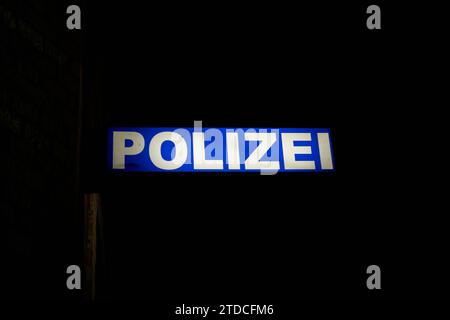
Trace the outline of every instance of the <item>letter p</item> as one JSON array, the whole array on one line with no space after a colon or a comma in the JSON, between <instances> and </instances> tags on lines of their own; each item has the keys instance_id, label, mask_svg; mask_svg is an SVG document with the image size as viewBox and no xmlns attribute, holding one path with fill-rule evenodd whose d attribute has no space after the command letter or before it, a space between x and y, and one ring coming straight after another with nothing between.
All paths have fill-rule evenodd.
<instances>
[{"instance_id":1,"label":"letter p","mask_svg":"<svg viewBox=\"0 0 450 320\"><path fill-rule=\"evenodd\" d=\"M130 155L136 155L140 153L144 150L145 142L144 137L140 133L136 132L127 132L113 132L113 169L125 169L125 156ZM132 142L131 146L126 147L126 141L130 141Z\"/></svg>"}]
</instances>

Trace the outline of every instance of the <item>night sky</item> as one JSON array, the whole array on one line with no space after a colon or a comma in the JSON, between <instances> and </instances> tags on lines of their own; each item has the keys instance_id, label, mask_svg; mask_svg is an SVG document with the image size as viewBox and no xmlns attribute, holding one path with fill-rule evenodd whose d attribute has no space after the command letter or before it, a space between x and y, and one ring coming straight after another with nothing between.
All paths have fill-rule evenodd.
<instances>
[{"instance_id":1,"label":"night sky","mask_svg":"<svg viewBox=\"0 0 450 320\"><path fill-rule=\"evenodd\" d=\"M416 15L431 18L434 10L382 2L382 30L367 30L365 9L369 3L324 3L293 5L262 2L251 4L212 3L154 5L146 0L114 4L98 1L83 5L83 30L77 33L81 40L79 65L83 71L82 97L83 103L79 197L85 193L100 193L102 198L102 236L98 259L97 298L149 298L173 301L234 299L263 301L317 297L340 298L444 296L447 265L444 255L448 235L443 222L444 210L440 208L445 189L437 187L445 168L444 145L438 141L444 128L437 106L445 83L435 81L442 67L437 63L440 53L438 19L430 19L430 23L414 24ZM191 127L199 119L205 127L255 127L330 128L336 169L332 172L286 173L268 176L250 173L120 173L108 171L106 164L106 132L109 127ZM60 221L50 218L44 227L49 239L61 234L58 251L64 252L61 259L47 253L43 256L59 268L71 260L82 264L83 228L81 207ZM44 291L50 296L77 298L81 295L64 292L65 273L51 273L44 262L42 269L49 280L30 280L37 284L52 283ZM366 267L372 264L380 265L382 272L382 291L376 292L366 289ZM25 264L49 250L37 248L19 262ZM63 39L70 31L52 31L52 38ZM13 261L9 269L13 277L29 277L14 270ZM26 281L22 280L15 292L27 291ZM43 222L29 222L29 229L43 227ZM19 255L9 243L9 252ZM16 58L27 60L27 52ZM70 46L57 41L66 51ZM68 228L59 232L60 223Z\"/></svg>"}]
</instances>

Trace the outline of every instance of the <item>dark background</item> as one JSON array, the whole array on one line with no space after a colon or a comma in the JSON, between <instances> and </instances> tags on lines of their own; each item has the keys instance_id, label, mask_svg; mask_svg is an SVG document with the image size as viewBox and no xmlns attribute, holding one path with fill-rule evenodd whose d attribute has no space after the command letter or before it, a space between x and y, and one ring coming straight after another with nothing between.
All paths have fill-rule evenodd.
<instances>
[{"instance_id":1,"label":"dark background","mask_svg":"<svg viewBox=\"0 0 450 320\"><path fill-rule=\"evenodd\" d=\"M446 245L448 238L442 205L445 188L437 188L446 172L444 145L439 142L445 128L438 109L445 82L439 79L444 67L440 59L444 56L439 5L377 2L382 11L382 30L366 30L367 2L319 2L299 4L255 3L209 3L156 5L141 1L121 5L99 1L83 4L83 32L66 31L63 17L48 34L76 58L76 51L58 39L80 40L78 50L83 71L82 96L81 168L72 180L75 192L64 189L63 194L101 193L103 209L103 235L98 258L98 298L148 298L178 301L273 301L304 298L437 297L446 296ZM246 173L224 174L217 173L133 174L110 173L106 167L106 128L113 126L149 126L192 127L195 120L202 120L205 127L330 127L336 171L331 173L280 173L272 177ZM14 234L7 241L8 283L17 296L81 297L65 289L65 266L82 263L82 214L76 201L63 200L68 210L46 210L47 192L58 198L53 180L41 186L44 206L30 208L23 222L30 230L25 255L15 249ZM375 263L382 269L382 290L377 292L366 290L366 268ZM10 45L16 59L27 61L29 52ZM22 215L22 209L10 204L9 222ZM76 164L55 174L56 178L76 172ZM5 227L11 235L24 228L21 223ZM12 142L5 149L9 155L16 147ZM21 183L15 183L15 191L22 193ZM36 272L27 272L39 260ZM55 124L61 119L48 112ZM70 150L76 151L76 134ZM80 102L68 94L67 101ZM42 5L42 11L56 9ZM53 91L63 90L60 82ZM49 217L38 218L45 211Z\"/></svg>"},{"instance_id":2,"label":"dark background","mask_svg":"<svg viewBox=\"0 0 450 320\"><path fill-rule=\"evenodd\" d=\"M0 247L1 251L0 266L1 277L0 296L11 298L46 298L75 296L66 292L65 287L66 267L72 264L82 264L83 217L80 213L78 155L80 82L81 34L70 33L66 28L66 10L69 1L0 0L0 168Z\"/></svg>"}]
</instances>

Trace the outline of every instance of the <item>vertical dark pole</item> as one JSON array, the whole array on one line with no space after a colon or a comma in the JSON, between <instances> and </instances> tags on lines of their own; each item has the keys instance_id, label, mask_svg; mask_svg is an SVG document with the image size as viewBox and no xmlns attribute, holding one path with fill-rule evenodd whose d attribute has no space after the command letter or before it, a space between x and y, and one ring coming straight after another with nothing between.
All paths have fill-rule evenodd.
<instances>
[{"instance_id":1,"label":"vertical dark pole","mask_svg":"<svg viewBox=\"0 0 450 320\"><path fill-rule=\"evenodd\" d=\"M94 300L96 296L97 275L105 260L102 219L101 196L100 192L102 165L102 149L103 127L102 109L100 89L100 73L101 69L98 63L101 59L97 42L95 40L98 33L98 26L94 22L93 15L97 15L97 5L87 1L82 1L82 45L81 86L79 120L79 154L81 154L79 163L80 189L80 193L84 198L84 262L85 266L84 271L85 288L86 296L89 300ZM99 253L101 259L97 259Z\"/></svg>"},{"instance_id":2,"label":"vertical dark pole","mask_svg":"<svg viewBox=\"0 0 450 320\"><path fill-rule=\"evenodd\" d=\"M96 259L97 237L96 233L97 223L97 215L99 203L99 197L95 194L83 194L82 181L81 175L83 139L84 137L83 132L85 119L84 105L86 93L84 89L86 72L86 38L85 32L86 26L85 24L86 20L84 15L87 11L86 2L81 0L82 18L82 27L80 31L80 67L79 102L77 120L76 171L76 185L77 203L79 203L81 211L84 217L84 236L83 245L84 267L83 272L84 278L84 282L83 286L86 298L90 300L95 300L95 281Z\"/></svg>"}]
</instances>

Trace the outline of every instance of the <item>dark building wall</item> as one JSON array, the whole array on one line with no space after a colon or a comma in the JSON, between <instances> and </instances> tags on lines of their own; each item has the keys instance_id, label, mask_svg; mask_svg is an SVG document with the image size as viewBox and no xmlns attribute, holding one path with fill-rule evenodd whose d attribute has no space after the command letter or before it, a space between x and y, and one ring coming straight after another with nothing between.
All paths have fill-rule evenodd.
<instances>
[{"instance_id":1,"label":"dark building wall","mask_svg":"<svg viewBox=\"0 0 450 320\"><path fill-rule=\"evenodd\" d=\"M80 264L82 255L82 218L79 209L77 162L80 91L80 32L66 30L66 1L2 1L0 3L0 158L0 233L5 236L2 263L7 281L7 286L1 286L2 294L10 296L28 296L38 293L43 296L65 293L65 268L71 264Z\"/></svg>"}]
</instances>

